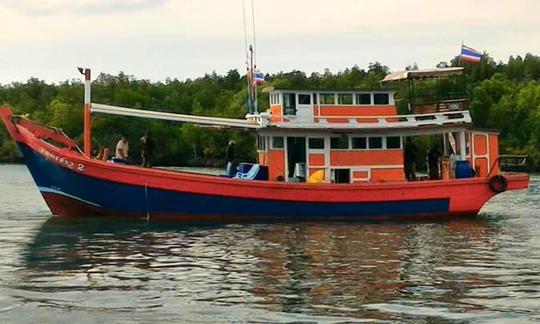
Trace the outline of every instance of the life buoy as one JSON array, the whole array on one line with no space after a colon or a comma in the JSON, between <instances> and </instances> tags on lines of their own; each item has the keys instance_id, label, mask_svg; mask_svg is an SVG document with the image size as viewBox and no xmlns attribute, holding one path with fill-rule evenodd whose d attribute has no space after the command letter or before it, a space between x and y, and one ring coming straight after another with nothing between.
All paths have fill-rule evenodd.
<instances>
[{"instance_id":1,"label":"life buoy","mask_svg":"<svg viewBox=\"0 0 540 324\"><path fill-rule=\"evenodd\" d=\"M489 185L491 190L496 193L500 193L506 191L508 186L508 182L506 178L504 176L500 175L496 175L492 177L491 177L489 181Z\"/></svg>"}]
</instances>

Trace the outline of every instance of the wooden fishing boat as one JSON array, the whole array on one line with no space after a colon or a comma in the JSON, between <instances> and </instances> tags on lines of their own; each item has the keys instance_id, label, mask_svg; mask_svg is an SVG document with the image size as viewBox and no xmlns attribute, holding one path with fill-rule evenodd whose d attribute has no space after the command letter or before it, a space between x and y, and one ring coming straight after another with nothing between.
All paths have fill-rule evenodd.
<instances>
[{"instance_id":1,"label":"wooden fishing boat","mask_svg":"<svg viewBox=\"0 0 540 324\"><path fill-rule=\"evenodd\" d=\"M84 150L60 130L40 125L23 116L15 116L8 107L0 108L0 115L12 138L17 144L37 186L52 213L59 216L118 216L185 221L221 221L225 222L262 221L325 220L432 218L476 215L489 199L500 192L528 188L528 174L500 172L498 161L498 137L496 132L474 129L469 112L459 101L438 105L435 110L398 116L393 91L337 91L275 90L270 92L270 108L264 112L250 111L245 120L172 114L90 103L90 74L88 70L87 75L85 103L85 141ZM118 164L90 157L91 114L98 113L188 122L200 125L250 129L258 134L258 162L232 178ZM435 134L443 136L445 157L452 147L460 166L453 170L444 163L438 180L410 181L405 180L403 154L406 137ZM435 71L417 71L416 77L455 74L453 69L439 69ZM389 75L389 80L413 78L415 74Z\"/></svg>"}]
</instances>

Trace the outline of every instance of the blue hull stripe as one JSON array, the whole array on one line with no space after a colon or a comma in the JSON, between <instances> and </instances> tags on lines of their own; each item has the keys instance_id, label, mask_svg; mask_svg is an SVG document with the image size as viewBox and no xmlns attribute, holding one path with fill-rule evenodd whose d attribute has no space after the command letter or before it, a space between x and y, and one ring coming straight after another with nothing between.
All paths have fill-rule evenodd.
<instances>
[{"instance_id":1,"label":"blue hull stripe","mask_svg":"<svg viewBox=\"0 0 540 324\"><path fill-rule=\"evenodd\" d=\"M19 144L24 160L30 171L40 191L63 195L94 206L101 206L103 211L125 213L151 213L202 215L288 217L292 219L298 218L321 217L354 217L358 218L367 217L417 215L447 214L449 210L449 198L437 199L401 201L349 203L321 203L281 201L237 198L170 191L123 184L94 178L82 175L56 165L48 161L25 145Z\"/></svg>"}]
</instances>

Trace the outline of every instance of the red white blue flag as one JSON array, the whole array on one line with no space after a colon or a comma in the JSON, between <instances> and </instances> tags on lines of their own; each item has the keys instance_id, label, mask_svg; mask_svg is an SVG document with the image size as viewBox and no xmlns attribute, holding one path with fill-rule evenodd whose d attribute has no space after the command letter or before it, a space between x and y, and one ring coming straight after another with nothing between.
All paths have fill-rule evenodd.
<instances>
[{"instance_id":1,"label":"red white blue flag","mask_svg":"<svg viewBox=\"0 0 540 324\"><path fill-rule=\"evenodd\" d=\"M253 82L256 84L263 84L265 81L265 77L263 73L259 70L255 70L253 74Z\"/></svg>"},{"instance_id":2,"label":"red white blue flag","mask_svg":"<svg viewBox=\"0 0 540 324\"><path fill-rule=\"evenodd\" d=\"M481 61L481 53L470 47L463 45L462 45L460 57L462 61L474 62L476 63Z\"/></svg>"}]
</instances>

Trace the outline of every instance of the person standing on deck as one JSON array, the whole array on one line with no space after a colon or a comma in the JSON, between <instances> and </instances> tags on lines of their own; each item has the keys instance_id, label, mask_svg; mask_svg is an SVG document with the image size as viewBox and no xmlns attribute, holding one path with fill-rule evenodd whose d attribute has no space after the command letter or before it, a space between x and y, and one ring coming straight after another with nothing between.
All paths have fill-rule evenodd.
<instances>
[{"instance_id":1,"label":"person standing on deck","mask_svg":"<svg viewBox=\"0 0 540 324\"><path fill-rule=\"evenodd\" d=\"M449 177L450 179L454 179L455 177L455 162L456 164L457 157L452 148L450 148L450 154L448 160L449 173Z\"/></svg>"},{"instance_id":2,"label":"person standing on deck","mask_svg":"<svg viewBox=\"0 0 540 324\"><path fill-rule=\"evenodd\" d=\"M439 149L438 144L434 144L432 148L428 151L427 157L429 170L429 179L432 180L437 180L441 178L440 176L439 167L442 154Z\"/></svg>"},{"instance_id":3,"label":"person standing on deck","mask_svg":"<svg viewBox=\"0 0 540 324\"><path fill-rule=\"evenodd\" d=\"M410 137L408 137L405 144L404 153L404 167L405 175L407 180L412 181L416 180L415 168L416 162L416 157L417 149L415 145L412 141Z\"/></svg>"},{"instance_id":4,"label":"person standing on deck","mask_svg":"<svg viewBox=\"0 0 540 324\"><path fill-rule=\"evenodd\" d=\"M125 136L121 136L120 140L117 142L115 150L115 162L126 163L127 163L128 159L129 144Z\"/></svg>"},{"instance_id":5,"label":"person standing on deck","mask_svg":"<svg viewBox=\"0 0 540 324\"><path fill-rule=\"evenodd\" d=\"M142 167L151 168L152 166L152 162L154 146L154 142L152 138L150 137L150 133L147 129L144 136L140 139L141 145L141 146Z\"/></svg>"},{"instance_id":6,"label":"person standing on deck","mask_svg":"<svg viewBox=\"0 0 540 324\"><path fill-rule=\"evenodd\" d=\"M236 168L237 164L235 158L235 142L231 140L229 142L225 152L226 172L227 176L232 177L234 176L236 172Z\"/></svg>"}]
</instances>

